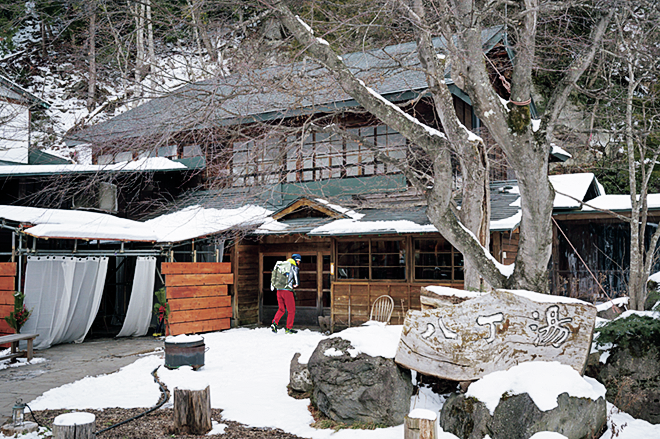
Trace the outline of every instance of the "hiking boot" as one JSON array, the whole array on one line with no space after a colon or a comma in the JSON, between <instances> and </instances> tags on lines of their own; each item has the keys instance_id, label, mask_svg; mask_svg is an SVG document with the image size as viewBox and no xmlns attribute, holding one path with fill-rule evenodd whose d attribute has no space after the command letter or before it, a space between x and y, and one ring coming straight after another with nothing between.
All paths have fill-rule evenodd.
<instances>
[{"instance_id":1,"label":"hiking boot","mask_svg":"<svg viewBox=\"0 0 660 439\"><path fill-rule=\"evenodd\" d=\"M297 330L290 328L285 328L285 333L288 334L294 334L298 332Z\"/></svg>"},{"instance_id":2,"label":"hiking boot","mask_svg":"<svg viewBox=\"0 0 660 439\"><path fill-rule=\"evenodd\" d=\"M273 322L270 327L272 331L272 332L277 333L278 329L278 325L274 322Z\"/></svg>"}]
</instances>

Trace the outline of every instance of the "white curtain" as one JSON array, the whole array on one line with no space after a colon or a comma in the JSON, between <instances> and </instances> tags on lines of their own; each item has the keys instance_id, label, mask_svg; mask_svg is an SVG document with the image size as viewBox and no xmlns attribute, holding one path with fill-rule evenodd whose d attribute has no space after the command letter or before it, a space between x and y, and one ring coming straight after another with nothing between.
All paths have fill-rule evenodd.
<instances>
[{"instance_id":1,"label":"white curtain","mask_svg":"<svg viewBox=\"0 0 660 439\"><path fill-rule=\"evenodd\" d=\"M97 314L101 299L107 271L108 257L98 258L49 257L28 257L25 278L25 305L27 309L32 310L32 314L21 330L22 333L39 333L34 343L34 349L45 349L55 344L71 342L79 343L83 341Z\"/></svg>"},{"instance_id":2,"label":"white curtain","mask_svg":"<svg viewBox=\"0 0 660 439\"><path fill-rule=\"evenodd\" d=\"M138 336L143 336L147 334L152 315L156 258L152 257L138 257L137 259L132 289L128 308L125 320L121 330L117 337Z\"/></svg>"}]
</instances>

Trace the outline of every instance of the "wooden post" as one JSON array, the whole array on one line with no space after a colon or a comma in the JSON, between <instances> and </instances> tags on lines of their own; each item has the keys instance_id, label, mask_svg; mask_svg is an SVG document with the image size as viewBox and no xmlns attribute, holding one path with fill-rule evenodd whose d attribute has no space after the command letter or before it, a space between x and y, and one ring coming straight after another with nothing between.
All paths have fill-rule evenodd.
<instances>
[{"instance_id":1,"label":"wooden post","mask_svg":"<svg viewBox=\"0 0 660 439\"><path fill-rule=\"evenodd\" d=\"M404 425L404 439L437 439L438 435L436 425L437 413L426 409L415 409L405 416Z\"/></svg>"},{"instance_id":2,"label":"wooden post","mask_svg":"<svg viewBox=\"0 0 660 439\"><path fill-rule=\"evenodd\" d=\"M204 435L212 429L210 395L210 388L208 385L205 389L201 390L174 389L174 411L173 411L175 431L180 434Z\"/></svg>"},{"instance_id":3,"label":"wooden post","mask_svg":"<svg viewBox=\"0 0 660 439\"><path fill-rule=\"evenodd\" d=\"M73 412L60 415L56 417L52 425L53 439L91 439L95 438L95 432L96 428L95 423L95 414L84 412Z\"/></svg>"}]
</instances>

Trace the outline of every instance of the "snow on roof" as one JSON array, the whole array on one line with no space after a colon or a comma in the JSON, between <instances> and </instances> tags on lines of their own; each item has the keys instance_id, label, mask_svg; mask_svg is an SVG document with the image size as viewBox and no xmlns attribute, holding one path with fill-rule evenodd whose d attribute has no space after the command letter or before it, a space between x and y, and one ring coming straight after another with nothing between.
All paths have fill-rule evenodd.
<instances>
[{"instance_id":1,"label":"snow on roof","mask_svg":"<svg viewBox=\"0 0 660 439\"><path fill-rule=\"evenodd\" d=\"M520 225L522 214L520 211L510 217L490 222L490 231L510 231L516 229Z\"/></svg>"},{"instance_id":2,"label":"snow on roof","mask_svg":"<svg viewBox=\"0 0 660 439\"><path fill-rule=\"evenodd\" d=\"M556 192L553 207L561 209L572 208L580 208L580 203L574 199L583 201L591 185L595 180L600 191L602 187L597 181L594 173L579 173L573 174L553 175L548 177ZM521 199L519 198L509 206L521 207ZM512 193L519 193L519 189L517 186L508 192Z\"/></svg>"},{"instance_id":3,"label":"snow on roof","mask_svg":"<svg viewBox=\"0 0 660 439\"><path fill-rule=\"evenodd\" d=\"M273 212L254 205L248 205L234 209L224 209L204 208L197 205L189 207L177 212L163 215L145 222L146 226L151 228L157 233L159 242L177 242L217 233L235 227L241 227L261 224Z\"/></svg>"},{"instance_id":4,"label":"snow on roof","mask_svg":"<svg viewBox=\"0 0 660 439\"><path fill-rule=\"evenodd\" d=\"M630 195L602 195L591 200L587 203L589 206L584 205L582 211L594 211L597 209L616 211L631 211L631 200ZM660 209L660 194L648 194L647 199L648 209Z\"/></svg>"},{"instance_id":5,"label":"snow on roof","mask_svg":"<svg viewBox=\"0 0 660 439\"><path fill-rule=\"evenodd\" d=\"M346 215L354 219L359 219L365 216L363 214L358 213L353 210L348 209L336 204L330 203L329 201L322 199L318 198L314 200L325 205L329 208Z\"/></svg>"},{"instance_id":6,"label":"snow on roof","mask_svg":"<svg viewBox=\"0 0 660 439\"><path fill-rule=\"evenodd\" d=\"M181 163L175 162L164 157L149 157L127 162L122 162L113 164L99 165L66 164L58 165L28 165L6 166L0 167L0 175L21 175L25 174L32 175L47 174L113 172L144 171L162 171L187 169L187 167Z\"/></svg>"},{"instance_id":7,"label":"snow on roof","mask_svg":"<svg viewBox=\"0 0 660 439\"><path fill-rule=\"evenodd\" d=\"M580 203L572 198L583 201L586 195L588 190L595 178L594 173L580 173L576 174L570 174L549 176L549 179L556 192L554 203L554 208L575 208L580 207ZM570 195L571 197L565 196Z\"/></svg>"},{"instance_id":8,"label":"snow on roof","mask_svg":"<svg viewBox=\"0 0 660 439\"><path fill-rule=\"evenodd\" d=\"M360 221L353 219L340 219L313 229L308 233L311 235L346 235L376 233L422 233L437 232L437 229L431 224L421 225L409 220L375 221Z\"/></svg>"},{"instance_id":9,"label":"snow on roof","mask_svg":"<svg viewBox=\"0 0 660 439\"><path fill-rule=\"evenodd\" d=\"M0 218L6 219L24 224L34 224L27 231L30 235L45 238L92 239L109 240L156 241L157 237L153 230L136 221L116 217L102 213L73 210L47 209L30 207L0 205Z\"/></svg>"},{"instance_id":10,"label":"snow on roof","mask_svg":"<svg viewBox=\"0 0 660 439\"><path fill-rule=\"evenodd\" d=\"M177 242L217 233L236 227L249 226L263 222L272 212L256 206L249 205L234 209L209 209L198 206L192 206L178 212L164 215L145 222L133 221L102 213L72 210L48 209L0 205L0 217L23 224L34 224L25 231L30 235L43 238L83 239L162 242Z\"/></svg>"},{"instance_id":11,"label":"snow on roof","mask_svg":"<svg viewBox=\"0 0 660 439\"><path fill-rule=\"evenodd\" d=\"M567 159L572 157L572 155L568 152L562 148L553 143L551 145L551 154L557 156L563 156Z\"/></svg>"}]
</instances>

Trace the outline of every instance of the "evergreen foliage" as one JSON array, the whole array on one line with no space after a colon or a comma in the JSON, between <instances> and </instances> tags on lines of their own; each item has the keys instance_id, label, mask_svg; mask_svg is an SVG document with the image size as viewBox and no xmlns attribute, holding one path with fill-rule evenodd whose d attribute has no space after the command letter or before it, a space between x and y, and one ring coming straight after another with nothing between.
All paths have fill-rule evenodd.
<instances>
[{"instance_id":1,"label":"evergreen foliage","mask_svg":"<svg viewBox=\"0 0 660 439\"><path fill-rule=\"evenodd\" d=\"M611 321L604 326L596 329L598 336L596 342L598 346L603 346L612 344L628 350L636 357L640 356L646 352L651 348L660 346L660 319L647 316L631 315L631 316Z\"/></svg>"}]
</instances>

